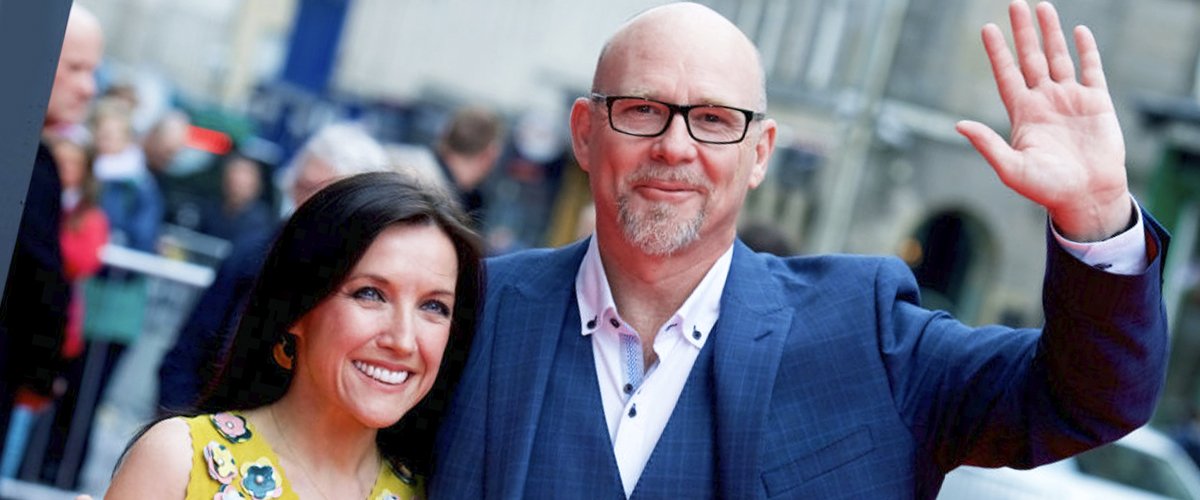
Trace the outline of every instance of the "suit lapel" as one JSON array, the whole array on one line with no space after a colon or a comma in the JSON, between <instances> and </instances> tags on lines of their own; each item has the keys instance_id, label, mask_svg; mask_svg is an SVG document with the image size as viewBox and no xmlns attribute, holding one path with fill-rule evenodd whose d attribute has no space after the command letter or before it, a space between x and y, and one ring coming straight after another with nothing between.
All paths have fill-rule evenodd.
<instances>
[{"instance_id":1,"label":"suit lapel","mask_svg":"<svg viewBox=\"0 0 1200 500\"><path fill-rule=\"evenodd\" d=\"M738 240L735 246L730 272L722 298L720 316L711 340L715 342L713 366L716 392L717 463L718 485L723 498L757 498L761 438L784 342L793 322L793 311L785 306L784 296L786 292L767 265L767 258L754 253Z\"/></svg>"},{"instance_id":2,"label":"suit lapel","mask_svg":"<svg viewBox=\"0 0 1200 500\"><path fill-rule=\"evenodd\" d=\"M494 399L489 404L497 425L494 435L500 437L499 447L492 451L500 457L489 465L499 470L489 472L489 490L501 498L524 498L525 480L529 467L532 447L545 395L549 373L556 355L556 346L561 335L579 333L563 326L578 323L574 281L580 263L587 247L587 239L580 243L552 253L548 259L534 259L540 266L522 270L524 279L510 284L491 297L500 302L497 307L494 342L492 391Z\"/></svg>"}]
</instances>

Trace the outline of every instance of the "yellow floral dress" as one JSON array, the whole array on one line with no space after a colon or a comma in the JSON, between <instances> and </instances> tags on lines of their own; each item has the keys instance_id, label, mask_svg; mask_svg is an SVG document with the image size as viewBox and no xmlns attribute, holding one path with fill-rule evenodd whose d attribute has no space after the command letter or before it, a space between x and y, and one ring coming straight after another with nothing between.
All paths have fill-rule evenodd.
<instances>
[{"instance_id":1,"label":"yellow floral dress","mask_svg":"<svg viewBox=\"0 0 1200 500\"><path fill-rule=\"evenodd\" d=\"M242 415L228 412L186 418L192 440L193 462L187 490L187 499L222 500L258 500L273 499L298 500L296 493L290 488L282 470L278 465L278 458L264 438L257 435ZM367 500L410 500L424 498L424 482L403 467L395 467L385 460Z\"/></svg>"}]
</instances>

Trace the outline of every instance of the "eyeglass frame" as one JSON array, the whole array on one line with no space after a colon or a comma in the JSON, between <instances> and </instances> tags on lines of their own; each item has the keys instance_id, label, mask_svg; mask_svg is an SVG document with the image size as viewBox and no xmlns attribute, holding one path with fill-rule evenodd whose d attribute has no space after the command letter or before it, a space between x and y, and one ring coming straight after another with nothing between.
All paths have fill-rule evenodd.
<instances>
[{"instance_id":1,"label":"eyeglass frame","mask_svg":"<svg viewBox=\"0 0 1200 500\"><path fill-rule=\"evenodd\" d=\"M627 135L638 137L656 137L662 135L669 129L675 115L679 113L684 119L685 127L690 137L700 143L717 145L736 144L744 141L751 123L766 118L766 113L731 106L708 104L680 105L639 96L619 95L613 96L592 92L589 96L592 101L605 102L610 128L615 131ZM612 115L612 106L615 101L620 99L634 99L646 101L662 105L668 108L669 113L661 130L652 134L638 134L619 129L613 122ZM742 113L746 119L741 135L736 140L728 141L708 141L696 137L692 130L689 115L692 109L715 107L727 109Z\"/></svg>"}]
</instances>

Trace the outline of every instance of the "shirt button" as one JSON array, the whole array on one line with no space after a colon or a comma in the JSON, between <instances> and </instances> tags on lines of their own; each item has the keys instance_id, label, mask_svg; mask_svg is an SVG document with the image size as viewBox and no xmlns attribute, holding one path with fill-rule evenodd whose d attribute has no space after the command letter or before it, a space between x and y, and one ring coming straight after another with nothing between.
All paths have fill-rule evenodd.
<instances>
[{"instance_id":1,"label":"shirt button","mask_svg":"<svg viewBox=\"0 0 1200 500\"><path fill-rule=\"evenodd\" d=\"M633 390L633 388L632 384L628 383L624 385L623 390L626 394L630 394Z\"/></svg>"},{"instance_id":2,"label":"shirt button","mask_svg":"<svg viewBox=\"0 0 1200 500\"><path fill-rule=\"evenodd\" d=\"M597 319L598 318L594 317L592 319L587 322L586 327L589 329L593 329L596 327Z\"/></svg>"},{"instance_id":3,"label":"shirt button","mask_svg":"<svg viewBox=\"0 0 1200 500\"><path fill-rule=\"evenodd\" d=\"M694 329L692 335L694 339L698 340L700 339L702 335L699 331Z\"/></svg>"},{"instance_id":4,"label":"shirt button","mask_svg":"<svg viewBox=\"0 0 1200 500\"><path fill-rule=\"evenodd\" d=\"M611 324L613 328L618 328L620 327L620 323L614 318L610 318L610 324Z\"/></svg>"},{"instance_id":5,"label":"shirt button","mask_svg":"<svg viewBox=\"0 0 1200 500\"><path fill-rule=\"evenodd\" d=\"M628 417L632 418L636 417L637 414L636 405L633 405L628 413Z\"/></svg>"}]
</instances>

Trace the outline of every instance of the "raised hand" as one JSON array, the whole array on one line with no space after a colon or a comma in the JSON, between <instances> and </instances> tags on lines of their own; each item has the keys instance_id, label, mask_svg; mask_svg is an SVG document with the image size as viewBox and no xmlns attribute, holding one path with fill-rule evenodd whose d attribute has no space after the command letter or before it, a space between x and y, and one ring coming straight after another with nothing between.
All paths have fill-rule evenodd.
<instances>
[{"instance_id":1,"label":"raised hand","mask_svg":"<svg viewBox=\"0 0 1200 500\"><path fill-rule=\"evenodd\" d=\"M1038 3L1036 10L1045 46L1040 48L1028 5L1022 0L1015 0L1008 6L1019 62L1014 59L999 28L991 23L983 27L982 36L1001 98L1011 122L1011 144L987 126L973 121L961 121L956 127L988 161L1004 184L1023 196L1045 207L1062 235L1076 241L1096 241L1105 239L1125 229L1132 214L1125 169L1125 148L1118 120L1107 88L1095 39L1089 29L1080 25L1073 30L1080 63L1078 78L1055 9L1047 2Z\"/></svg>"}]
</instances>

